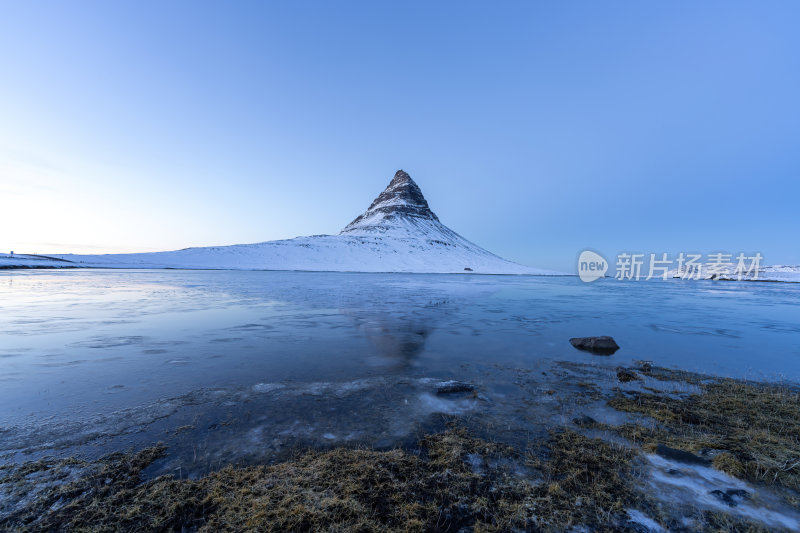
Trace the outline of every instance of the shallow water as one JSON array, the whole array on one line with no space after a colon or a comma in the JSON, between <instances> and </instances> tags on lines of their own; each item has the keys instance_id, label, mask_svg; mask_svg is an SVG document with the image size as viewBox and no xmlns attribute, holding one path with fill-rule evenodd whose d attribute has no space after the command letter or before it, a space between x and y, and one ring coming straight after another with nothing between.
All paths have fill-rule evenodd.
<instances>
[{"instance_id":1,"label":"shallow water","mask_svg":"<svg viewBox=\"0 0 800 533\"><path fill-rule=\"evenodd\" d=\"M612 279L585 284L572 277L557 277L220 271L71 270L0 272L0 452L25 457L54 452L99 452L166 438L176 449L172 464L200 471L229 460L259 460L299 442L322 444L354 440L389 446L413 438L435 414L470 415L500 433L534 432L549 420L571 417L577 405L586 413L601 410L574 390L570 401L552 397L552 391L567 392L592 369L564 366L562 360L605 368L645 358L658 365L727 376L800 381L800 288L799 284L665 281L619 282ZM572 336L613 335L623 348L610 358L577 351L567 341ZM451 378L477 384L479 395L436 395L436 381Z\"/></svg>"}]
</instances>

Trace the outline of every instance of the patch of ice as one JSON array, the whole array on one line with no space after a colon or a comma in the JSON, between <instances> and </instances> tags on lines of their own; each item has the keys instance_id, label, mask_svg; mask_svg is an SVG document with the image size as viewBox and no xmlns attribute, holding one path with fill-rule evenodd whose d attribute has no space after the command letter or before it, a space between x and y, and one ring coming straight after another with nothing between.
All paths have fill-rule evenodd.
<instances>
[{"instance_id":1,"label":"patch of ice","mask_svg":"<svg viewBox=\"0 0 800 533\"><path fill-rule=\"evenodd\" d=\"M634 509L627 509L626 512L630 520L635 523L645 527L651 532L663 532L665 531L657 522L638 510Z\"/></svg>"},{"instance_id":2,"label":"patch of ice","mask_svg":"<svg viewBox=\"0 0 800 533\"><path fill-rule=\"evenodd\" d=\"M473 473L482 474L484 470L484 461L481 455L475 453L471 453L466 456L467 461L469 464Z\"/></svg>"},{"instance_id":3,"label":"patch of ice","mask_svg":"<svg viewBox=\"0 0 800 533\"><path fill-rule=\"evenodd\" d=\"M662 499L683 502L691 502L695 505L737 515L761 522L768 526L779 527L795 531L800 530L800 515L790 509L782 507L773 496L725 473L710 467L682 463L651 454L645 455L651 467L650 483L656 491L656 495ZM713 491L729 491L742 490L749 494L758 494L760 498L740 500L733 508L712 494Z\"/></svg>"}]
</instances>

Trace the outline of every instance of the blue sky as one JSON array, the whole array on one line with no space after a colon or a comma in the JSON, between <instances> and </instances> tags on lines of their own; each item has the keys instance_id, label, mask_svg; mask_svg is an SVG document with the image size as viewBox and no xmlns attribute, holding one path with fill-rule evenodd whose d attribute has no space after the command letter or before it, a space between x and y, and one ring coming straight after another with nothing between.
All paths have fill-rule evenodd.
<instances>
[{"instance_id":1,"label":"blue sky","mask_svg":"<svg viewBox=\"0 0 800 533\"><path fill-rule=\"evenodd\" d=\"M77 2L2 2L0 16L0 249L39 253L144 251L261 241L309 234L334 233L363 211L401 167L413 175L442 221L469 239L509 259L536 266L573 271L577 254L587 246L611 257L618 252L762 252L766 263L800 264L800 97L800 4L793 2L577 2L573 3L371 2Z\"/></svg>"}]
</instances>

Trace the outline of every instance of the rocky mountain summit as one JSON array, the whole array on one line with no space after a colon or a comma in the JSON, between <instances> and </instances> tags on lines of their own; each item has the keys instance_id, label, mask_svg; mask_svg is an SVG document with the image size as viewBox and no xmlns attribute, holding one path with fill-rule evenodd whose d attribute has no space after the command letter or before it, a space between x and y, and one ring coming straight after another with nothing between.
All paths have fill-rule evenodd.
<instances>
[{"instance_id":1,"label":"rocky mountain summit","mask_svg":"<svg viewBox=\"0 0 800 533\"><path fill-rule=\"evenodd\" d=\"M398 170L387 187L372 203L367 211L357 217L340 232L340 236L360 237L391 238L404 243L412 249L419 249L420 243L435 250L448 246L450 251L460 250L486 257L505 261L490 252L469 241L442 223L437 216L430 208L420 188L404 170ZM464 268L472 268L466 264Z\"/></svg>"},{"instance_id":2,"label":"rocky mountain summit","mask_svg":"<svg viewBox=\"0 0 800 533\"><path fill-rule=\"evenodd\" d=\"M372 203L366 212L360 215L344 228L339 234L344 234L363 230L371 228L376 231L385 231L386 225L399 218L417 218L439 222L438 218L430 208L419 187L413 180L408 173L402 170L398 170L387 187Z\"/></svg>"}]
</instances>

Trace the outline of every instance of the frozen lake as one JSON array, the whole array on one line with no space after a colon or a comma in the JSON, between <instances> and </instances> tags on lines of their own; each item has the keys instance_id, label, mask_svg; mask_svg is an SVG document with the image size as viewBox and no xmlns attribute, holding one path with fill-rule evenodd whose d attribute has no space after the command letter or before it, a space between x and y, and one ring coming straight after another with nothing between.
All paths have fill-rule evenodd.
<instances>
[{"instance_id":1,"label":"frozen lake","mask_svg":"<svg viewBox=\"0 0 800 533\"><path fill-rule=\"evenodd\" d=\"M620 282L610 279L584 284L575 277L556 277L225 271L130 270L64 270L0 272L0 451L7 460L33 458L43 454L98 453L165 440L172 453L158 468L197 472L231 461L265 460L299 444L328 445L354 441L385 447L409 441L447 415L461 415L499 434L534 433L550 421L601 407L565 399L578 380L596 369L647 359L657 365L713 374L758 379L800 381L800 284L687 281ZM571 336L613 335L622 349L604 358L575 350L567 341ZM453 379L475 384L478 395L436 395L436 382ZM556 400L551 391L568 391Z\"/></svg>"}]
</instances>

